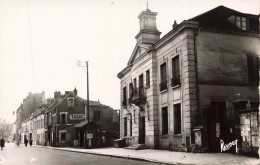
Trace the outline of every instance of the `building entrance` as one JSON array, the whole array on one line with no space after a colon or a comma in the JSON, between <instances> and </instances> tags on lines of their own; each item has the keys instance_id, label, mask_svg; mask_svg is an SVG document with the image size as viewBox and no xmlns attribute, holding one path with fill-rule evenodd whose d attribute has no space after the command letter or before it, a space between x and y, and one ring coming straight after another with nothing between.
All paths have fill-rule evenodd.
<instances>
[{"instance_id":1,"label":"building entrance","mask_svg":"<svg viewBox=\"0 0 260 165\"><path fill-rule=\"evenodd\" d=\"M227 109L226 106L226 102L211 102L211 109L209 114L208 115L208 129L209 147L209 151L212 152L225 152L234 153L236 147L237 146L233 145L229 148L226 148L225 145L236 140L235 137L235 116L234 109Z\"/></svg>"},{"instance_id":2,"label":"building entrance","mask_svg":"<svg viewBox=\"0 0 260 165\"><path fill-rule=\"evenodd\" d=\"M145 144L145 117L140 117L139 121L140 119L139 124L139 144Z\"/></svg>"}]
</instances>

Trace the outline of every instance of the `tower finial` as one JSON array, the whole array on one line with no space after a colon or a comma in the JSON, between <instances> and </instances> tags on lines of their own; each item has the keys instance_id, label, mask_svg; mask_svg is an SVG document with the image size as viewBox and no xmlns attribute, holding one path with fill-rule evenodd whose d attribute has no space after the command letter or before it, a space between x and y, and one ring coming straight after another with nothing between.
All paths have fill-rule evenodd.
<instances>
[{"instance_id":1,"label":"tower finial","mask_svg":"<svg viewBox=\"0 0 260 165\"><path fill-rule=\"evenodd\" d=\"M147 4L147 11L148 9L148 4L149 6L148 0L147 1L146 6Z\"/></svg>"}]
</instances>

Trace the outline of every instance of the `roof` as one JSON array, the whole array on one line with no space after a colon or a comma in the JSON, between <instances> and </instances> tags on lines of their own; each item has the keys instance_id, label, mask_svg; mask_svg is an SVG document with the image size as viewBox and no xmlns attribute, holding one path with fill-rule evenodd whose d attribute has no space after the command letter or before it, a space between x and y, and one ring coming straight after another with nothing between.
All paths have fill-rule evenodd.
<instances>
[{"instance_id":1,"label":"roof","mask_svg":"<svg viewBox=\"0 0 260 165\"><path fill-rule=\"evenodd\" d=\"M234 15L239 16L245 16L251 18L258 18L259 16L251 14L243 13L229 8L224 6L219 6L215 8L213 8L213 9L194 17L188 20L192 21L196 21L199 22L200 27L212 28L216 29L234 31L242 31L242 29L241 29L229 21L228 22L228 18Z\"/></svg>"},{"instance_id":2,"label":"roof","mask_svg":"<svg viewBox=\"0 0 260 165\"><path fill-rule=\"evenodd\" d=\"M66 96L58 103L55 105L58 105L70 96L72 96L76 98L77 99L82 102L87 103L87 100L86 100L82 98L77 95L73 94L75 93L71 91L68 91ZM89 105L101 105L100 102L96 101L93 101L89 100Z\"/></svg>"},{"instance_id":3,"label":"roof","mask_svg":"<svg viewBox=\"0 0 260 165\"><path fill-rule=\"evenodd\" d=\"M239 16L244 16L250 18L250 21L253 22L253 26L254 26L253 30L251 29L250 28L250 32L257 33L259 33L259 15L256 15L245 13L240 12L221 5L206 12L192 18L191 19L182 21L181 23L173 27L173 29L166 34L159 40L153 45L143 45L145 48L146 46L149 51L153 48L150 46L154 46L155 48L166 40L168 40L168 37L175 33L176 32L181 31L183 28L188 27L196 28L199 27L209 28L219 30L224 30L238 32L247 32L249 31L244 31L229 21L228 18L234 15ZM137 43L125 68L118 73L117 76L118 78L122 78L129 70L131 68L133 61L134 63L135 54L140 46L138 43Z\"/></svg>"}]
</instances>

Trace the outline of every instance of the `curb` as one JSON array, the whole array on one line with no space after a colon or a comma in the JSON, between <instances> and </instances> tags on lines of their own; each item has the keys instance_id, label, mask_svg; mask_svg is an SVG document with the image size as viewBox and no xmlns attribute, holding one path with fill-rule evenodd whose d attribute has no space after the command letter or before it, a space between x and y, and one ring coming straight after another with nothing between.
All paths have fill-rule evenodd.
<instances>
[{"instance_id":1,"label":"curb","mask_svg":"<svg viewBox=\"0 0 260 165\"><path fill-rule=\"evenodd\" d=\"M179 163L175 163L162 161L150 159L137 157L130 156L112 155L100 153L88 151L79 151L71 150L60 148L51 147L39 146L34 146L36 147L49 149L56 150L71 152L87 154L102 156L117 158L132 160L148 162L155 163L157 163L165 165L184 165L186 164Z\"/></svg>"}]
</instances>

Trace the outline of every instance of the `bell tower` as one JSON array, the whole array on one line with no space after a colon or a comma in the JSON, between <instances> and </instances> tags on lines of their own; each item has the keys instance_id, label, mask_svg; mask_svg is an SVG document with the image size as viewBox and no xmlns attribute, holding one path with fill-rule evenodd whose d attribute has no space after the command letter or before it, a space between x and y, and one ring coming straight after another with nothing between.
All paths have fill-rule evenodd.
<instances>
[{"instance_id":1,"label":"bell tower","mask_svg":"<svg viewBox=\"0 0 260 165\"><path fill-rule=\"evenodd\" d=\"M138 17L139 18L140 26L140 31L136 36L137 42L141 44L153 44L159 40L161 32L158 31L156 25L156 18L157 14L156 12L152 12L149 8L148 10L148 2L147 4L147 8L146 10L141 12Z\"/></svg>"}]
</instances>

